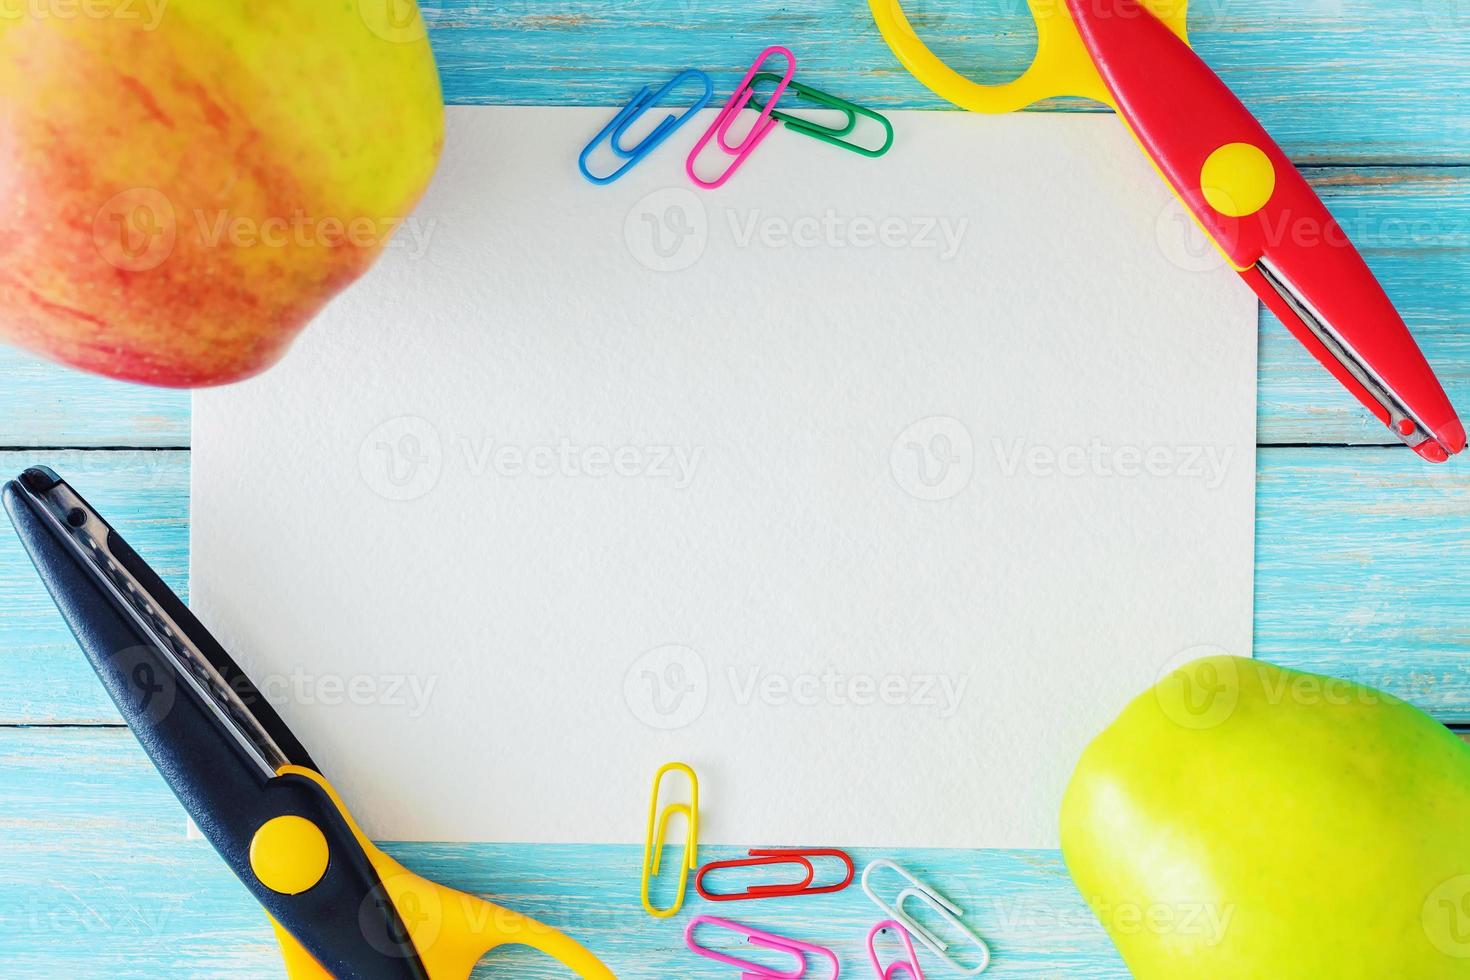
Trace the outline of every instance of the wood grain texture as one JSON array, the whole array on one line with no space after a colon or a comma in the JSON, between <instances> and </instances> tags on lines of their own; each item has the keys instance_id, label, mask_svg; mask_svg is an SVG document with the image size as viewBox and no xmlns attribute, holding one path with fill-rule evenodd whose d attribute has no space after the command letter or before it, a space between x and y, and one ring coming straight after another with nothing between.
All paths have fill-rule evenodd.
<instances>
[{"instance_id":1,"label":"wood grain texture","mask_svg":"<svg viewBox=\"0 0 1470 980\"><path fill-rule=\"evenodd\" d=\"M1308 169L1307 175L1366 256L1407 319L1454 403L1470 406L1470 169L1426 167L1377 169ZM14 382L0 388L0 446L186 446L189 441L188 396L79 375L0 346L0 376ZM1263 444L1384 444L1393 440L1387 431L1323 370L1272 315L1262 312L1260 334L1259 441ZM1173 219L1169 216L1140 215L1146 234ZM1197 257L1209 268L1217 261L1212 249ZM576 148L569 148L568 168Z\"/></svg>"},{"instance_id":2,"label":"wood grain texture","mask_svg":"<svg viewBox=\"0 0 1470 980\"><path fill-rule=\"evenodd\" d=\"M80 655L7 521L0 525L0 678L0 724L63 724L120 723L120 718ZM151 451L80 451L44 452L0 452L0 479L11 479L29 465L51 465L112 522L168 583L187 599L187 574L189 471L187 452Z\"/></svg>"},{"instance_id":3,"label":"wood grain texture","mask_svg":"<svg viewBox=\"0 0 1470 980\"><path fill-rule=\"evenodd\" d=\"M182 812L111 709L9 533L0 533L0 950L7 978L281 977L278 955L258 909L205 845L182 841ZM1400 305L1455 401L1470 407L1470 28L1470 0L1198 0L1189 25L1197 48L1300 162ZM1385 433L1267 316L1261 334L1260 442L1259 471L1255 634L1258 655L1285 664L1351 677L1405 696L1447 721L1470 721L1470 481L1463 463L1432 469L1400 449L1300 448L1299 444L1380 445ZM717 4L683 0L494 0L422 0L452 104L619 105L642 84L688 65L709 68L726 89L764 44L792 44L809 82L879 106L943 107L903 71L877 36L862 0ZM417 870L539 916L589 941L626 978L731 976L683 953L678 925L654 923L637 911L635 848L410 845L390 849ZM995 977L1114 979L1128 975L1051 852L953 852L901 854L964 905L996 947ZM187 447L188 397L79 376L16 351L0 347L0 447ZM0 452L0 476L40 460L65 472L181 592L187 570L188 453L184 451ZM906 6L921 32L958 67L992 83L1021 71L1035 44L1023 0L914 0ZM857 946L874 913L856 888L817 903L722 907L720 911L839 948L847 976L868 975ZM508 951L487 960L483 976L565 977L542 960ZM1090 111L1096 107L1065 101L1045 108Z\"/></svg>"},{"instance_id":4,"label":"wood grain texture","mask_svg":"<svg viewBox=\"0 0 1470 980\"><path fill-rule=\"evenodd\" d=\"M0 345L0 448L32 447L187 446L189 442L189 395L183 392L154 389L74 372L11 346Z\"/></svg>"},{"instance_id":5,"label":"wood grain texture","mask_svg":"<svg viewBox=\"0 0 1470 980\"><path fill-rule=\"evenodd\" d=\"M540 0L425 0L424 6L450 103L573 105L622 104L642 83L681 67L704 67L727 92L760 49L775 42L792 47L808 82L872 104L893 107L939 107L943 104L904 71L877 33L863 0L759 0L722 4L682 0L570 0L550 6ZM1190 32L1197 51L1259 116L1292 158L1305 163L1470 163L1470 119L1461 109L1470 57L1470 7L1460 0L1307 0L1285 5L1264 0L1202 0L1191 5ZM1034 28L1023 0L908 0L904 6L919 33L957 69L983 82L1000 82L1021 72L1035 52Z\"/></svg>"},{"instance_id":6,"label":"wood grain texture","mask_svg":"<svg viewBox=\"0 0 1470 980\"><path fill-rule=\"evenodd\" d=\"M121 728L50 731L0 728L0 950L6 977L18 980L154 980L159 977L256 980L284 975L261 910L205 843L184 841L185 815L130 734ZM698 909L832 946L841 956L846 977L868 975L861 942L879 916L858 887L818 898L711 907L692 894L681 919L659 923L642 914L638 896L641 848L623 847L392 845L390 852L421 874L514 908L572 933L603 957L620 977L635 980L676 977L729 980L732 971L692 956L682 947L682 924ZM859 862L890 855L943 888L994 944L996 978L1111 980L1128 976L1098 924L1088 913L1055 852L894 851L853 853ZM540 980L571 975L528 953L507 948L488 957L478 975ZM732 849L706 848L700 859L738 856ZM644 814L625 814L636 839Z\"/></svg>"},{"instance_id":7,"label":"wood grain texture","mask_svg":"<svg viewBox=\"0 0 1470 980\"><path fill-rule=\"evenodd\" d=\"M1470 720L1470 481L1457 467L1430 467L1402 448L1344 450L1284 447L1261 450L1259 470L1255 633L1258 655L1278 663L1360 680L1403 696L1448 722ZM117 717L70 638L11 534L0 534L0 607L8 611L0 625L0 724L68 724L117 723ZM182 587L187 571L188 456L183 452L71 452L38 456L69 478L176 587ZM0 475L39 460L35 454L0 453Z\"/></svg>"}]
</instances>

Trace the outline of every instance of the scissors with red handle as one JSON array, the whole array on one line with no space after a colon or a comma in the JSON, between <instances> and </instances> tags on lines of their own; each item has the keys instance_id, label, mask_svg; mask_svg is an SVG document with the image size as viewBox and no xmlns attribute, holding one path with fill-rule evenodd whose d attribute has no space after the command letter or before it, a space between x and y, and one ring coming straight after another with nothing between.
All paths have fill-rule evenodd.
<instances>
[{"instance_id":1,"label":"scissors with red handle","mask_svg":"<svg viewBox=\"0 0 1470 980\"><path fill-rule=\"evenodd\" d=\"M1027 0L1037 24L1038 50L1032 66L1013 82L992 86L974 82L951 69L917 37L897 0L869 0L878 28L905 67L936 94L968 110L991 113L1011 112L1056 96L1081 96L1115 108L1171 189L1243 279L1319 361L1393 433L1428 461L1442 462L1465 448L1464 426L1404 322L1363 259L1309 185L1250 112L1189 46L1185 29L1186 0Z\"/></svg>"}]
</instances>

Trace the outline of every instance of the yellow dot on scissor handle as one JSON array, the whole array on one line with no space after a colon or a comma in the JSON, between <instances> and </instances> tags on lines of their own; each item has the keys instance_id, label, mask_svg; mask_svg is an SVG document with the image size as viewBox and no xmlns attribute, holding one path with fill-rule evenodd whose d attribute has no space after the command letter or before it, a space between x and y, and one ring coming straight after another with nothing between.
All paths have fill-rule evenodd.
<instances>
[{"instance_id":1,"label":"yellow dot on scissor handle","mask_svg":"<svg viewBox=\"0 0 1470 980\"><path fill-rule=\"evenodd\" d=\"M1263 150L1250 143L1236 142L1223 145L1211 153L1203 165L1200 176L1200 186L1207 202L1214 210L1228 217L1243 217L1256 213L1268 203L1275 189L1276 177L1274 164Z\"/></svg>"},{"instance_id":2,"label":"yellow dot on scissor handle","mask_svg":"<svg viewBox=\"0 0 1470 980\"><path fill-rule=\"evenodd\" d=\"M329 860L329 848L324 834L314 823L303 817L287 815L274 818L262 825L252 837L249 854L251 868L258 880L268 888L280 894L293 895L303 893L318 883L325 874Z\"/></svg>"}]
</instances>

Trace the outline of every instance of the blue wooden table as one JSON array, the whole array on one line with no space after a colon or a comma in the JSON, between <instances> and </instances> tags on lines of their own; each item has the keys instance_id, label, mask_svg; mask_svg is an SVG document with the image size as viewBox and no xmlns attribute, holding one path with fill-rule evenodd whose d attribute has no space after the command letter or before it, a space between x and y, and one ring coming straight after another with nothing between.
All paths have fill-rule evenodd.
<instances>
[{"instance_id":1,"label":"blue wooden table","mask_svg":"<svg viewBox=\"0 0 1470 980\"><path fill-rule=\"evenodd\" d=\"M10 535L0 533L0 973L12 978L280 977L279 959L260 911L204 844L184 842L184 815L102 695ZM1470 9L1468 0L1200 0L1190 15L1195 44L1298 161L1383 279L1459 407L1470 411ZM1272 661L1365 681L1409 699L1447 722L1470 722L1470 463L1433 468L1395 444L1268 315L1262 315L1255 654ZM809 83L880 106L943 108L901 70L876 34L862 0L751 0L719 4L680 0L426 0L448 99L451 103L619 105L643 83L689 65L711 69L726 92L759 48L775 41L795 48ZM0 473L48 462L80 486L177 588L185 586L188 539L189 413L187 397L86 378L0 347ZM655 923L638 910L636 848L403 845L390 850L426 875L487 895L574 932L627 977L732 977L683 953L679 923ZM1068 880L1057 853L1049 852L917 852L897 855L942 884L995 945L994 977L1099 978L1128 975ZM1020 71L1035 41L1022 0L917 0L910 16L943 55L981 80L999 81ZM753 921L838 948L848 976L867 976L860 943L874 914L856 888L836 897L738 908ZM529 956L507 950L485 961L483 975L539 978L565 975Z\"/></svg>"}]
</instances>

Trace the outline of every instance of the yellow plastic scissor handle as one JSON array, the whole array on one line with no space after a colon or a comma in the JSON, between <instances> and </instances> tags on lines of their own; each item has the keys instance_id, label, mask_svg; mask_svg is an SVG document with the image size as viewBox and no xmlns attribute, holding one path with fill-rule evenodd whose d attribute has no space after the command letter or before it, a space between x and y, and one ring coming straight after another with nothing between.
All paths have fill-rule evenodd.
<instances>
[{"instance_id":1,"label":"yellow plastic scissor handle","mask_svg":"<svg viewBox=\"0 0 1470 980\"><path fill-rule=\"evenodd\" d=\"M576 941L553 928L479 898L427 880L411 872L367 840L333 788L317 773L304 767L284 766L277 775L296 774L313 780L325 790L351 827L410 933L424 966L433 980L467 980L481 958L491 950L506 944L525 944L556 959L586 980L617 980L612 971ZM331 975L285 930L272 921L290 980L334 980Z\"/></svg>"},{"instance_id":2,"label":"yellow plastic scissor handle","mask_svg":"<svg viewBox=\"0 0 1470 980\"><path fill-rule=\"evenodd\" d=\"M900 0L868 0L879 31L904 66L926 87L953 104L971 111L996 114L1017 111L1042 100L1060 96L1080 96L1110 105L1115 105L1079 33L1064 0L1027 0L1037 29L1037 52L1030 66L1018 79L998 85L981 84L955 71L941 59L917 36L902 8ZM1144 0L1145 5L1182 38L1186 39L1187 0Z\"/></svg>"}]
</instances>

